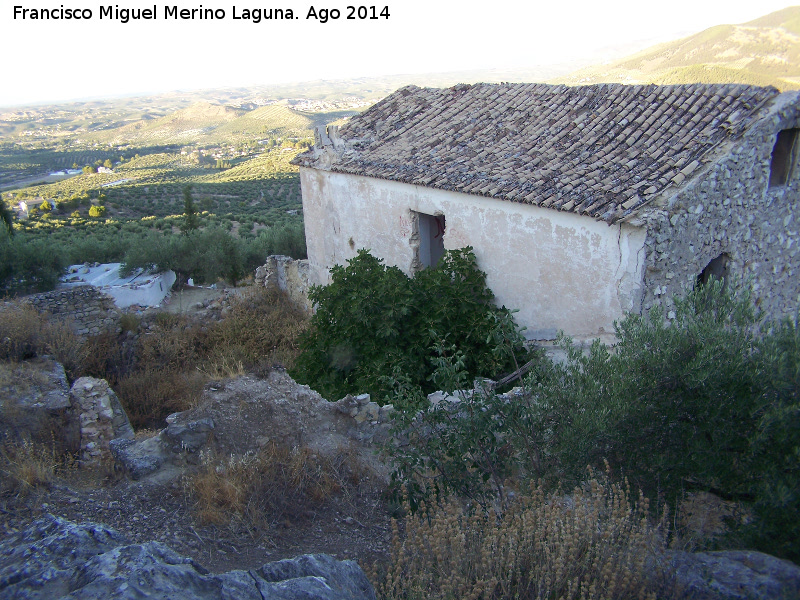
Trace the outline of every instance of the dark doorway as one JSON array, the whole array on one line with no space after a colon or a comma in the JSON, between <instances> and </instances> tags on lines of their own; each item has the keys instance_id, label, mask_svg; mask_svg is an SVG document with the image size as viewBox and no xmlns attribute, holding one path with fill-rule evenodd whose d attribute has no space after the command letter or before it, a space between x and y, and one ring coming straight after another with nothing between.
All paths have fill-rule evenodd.
<instances>
[{"instance_id":1,"label":"dark doorway","mask_svg":"<svg viewBox=\"0 0 800 600\"><path fill-rule=\"evenodd\" d=\"M429 215L418 212L419 250L419 262L422 267L431 267L436 265L444 252L445 215Z\"/></svg>"}]
</instances>

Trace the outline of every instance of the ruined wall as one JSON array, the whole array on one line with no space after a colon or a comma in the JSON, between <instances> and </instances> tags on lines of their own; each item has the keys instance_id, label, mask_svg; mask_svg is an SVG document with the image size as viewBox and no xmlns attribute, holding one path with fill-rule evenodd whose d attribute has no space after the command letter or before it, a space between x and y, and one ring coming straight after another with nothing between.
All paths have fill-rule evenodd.
<instances>
[{"instance_id":1,"label":"ruined wall","mask_svg":"<svg viewBox=\"0 0 800 600\"><path fill-rule=\"evenodd\" d=\"M628 310L640 311L645 229L627 224L611 225L572 213L390 181L300 167L311 283L328 284L328 270L335 264L343 264L363 248L410 274L419 268L420 236L416 213L445 216L444 248L451 249L473 246L480 268L487 273L487 282L500 304L519 311L515 316L529 339L553 339L560 328L577 339L598 337L610 339L614 322Z\"/></svg>"},{"instance_id":2,"label":"ruined wall","mask_svg":"<svg viewBox=\"0 0 800 600\"><path fill-rule=\"evenodd\" d=\"M795 156L794 174L785 186L768 188L772 153L778 131L800 126L800 94L784 94L772 115L754 124L742 140L720 160L705 167L699 178L675 193L664 205L647 210L631 223L647 226L644 309L661 303L670 315L673 294L681 295L695 285L698 276L711 260L723 254L729 255L728 271L732 275L752 281L755 303L770 318L792 315L800 304L800 213L797 208L800 197L800 167Z\"/></svg>"},{"instance_id":3,"label":"ruined wall","mask_svg":"<svg viewBox=\"0 0 800 600\"><path fill-rule=\"evenodd\" d=\"M116 332L119 328L119 314L113 299L92 286L86 285L56 290L26 297L25 302L30 304L40 312L46 312L70 325L78 335L95 335L107 331Z\"/></svg>"},{"instance_id":4,"label":"ruined wall","mask_svg":"<svg viewBox=\"0 0 800 600\"><path fill-rule=\"evenodd\" d=\"M312 313L312 305L308 297L310 285L309 280L309 265L307 260L296 260L288 256L278 255L272 255L267 257L266 263L256 270L255 279L256 285L285 292L291 301L308 314Z\"/></svg>"}]
</instances>

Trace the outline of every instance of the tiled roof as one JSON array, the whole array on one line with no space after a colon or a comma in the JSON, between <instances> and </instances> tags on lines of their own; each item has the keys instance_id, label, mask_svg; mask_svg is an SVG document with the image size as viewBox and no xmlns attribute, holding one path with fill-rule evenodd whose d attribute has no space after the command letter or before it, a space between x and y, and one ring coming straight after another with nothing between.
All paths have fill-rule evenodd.
<instances>
[{"instance_id":1,"label":"tiled roof","mask_svg":"<svg viewBox=\"0 0 800 600\"><path fill-rule=\"evenodd\" d=\"M434 89L411 86L400 89L342 127L331 162L319 160L319 147L297 157L296 164L514 201L578 213L613 222L633 212L667 188L688 179L702 163L712 160L721 144L739 138L767 102L779 94L776 89L740 85L693 84L672 86L604 84L580 87L553 86L544 84L477 84Z\"/></svg>"}]
</instances>

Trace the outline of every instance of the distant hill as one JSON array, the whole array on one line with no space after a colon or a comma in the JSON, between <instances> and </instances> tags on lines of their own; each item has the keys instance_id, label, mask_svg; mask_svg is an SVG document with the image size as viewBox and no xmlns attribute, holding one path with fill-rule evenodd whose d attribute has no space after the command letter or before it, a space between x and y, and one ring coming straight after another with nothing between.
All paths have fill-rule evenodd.
<instances>
[{"instance_id":1,"label":"distant hill","mask_svg":"<svg viewBox=\"0 0 800 600\"><path fill-rule=\"evenodd\" d=\"M719 25L683 39L656 46L610 64L583 69L552 81L570 85L609 82L673 84L690 83L741 83L765 86L770 85L782 90L800 89L800 5L784 9L741 25Z\"/></svg>"}]
</instances>

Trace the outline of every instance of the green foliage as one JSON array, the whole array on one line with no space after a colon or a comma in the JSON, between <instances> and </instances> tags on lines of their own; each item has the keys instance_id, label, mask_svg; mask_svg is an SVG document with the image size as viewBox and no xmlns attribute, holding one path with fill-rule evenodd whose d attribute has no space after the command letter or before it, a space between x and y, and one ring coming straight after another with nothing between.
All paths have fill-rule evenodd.
<instances>
[{"instance_id":1,"label":"green foliage","mask_svg":"<svg viewBox=\"0 0 800 600\"><path fill-rule=\"evenodd\" d=\"M106 212L106 206L94 205L89 208L88 213L90 217L97 218L103 217Z\"/></svg>"},{"instance_id":2,"label":"green foliage","mask_svg":"<svg viewBox=\"0 0 800 600\"><path fill-rule=\"evenodd\" d=\"M396 432L409 437L410 444L391 448L397 482L405 485L413 503L431 493L456 492L482 502L503 496L505 479L509 476L545 480L556 486L578 484L585 476L586 466L609 467L652 498L673 507L687 491L707 491L752 507L753 521L735 531L737 538L762 551L800 561L800 404L800 331L796 318L767 328L756 314L747 291L714 280L675 300L675 318L667 320L660 308L653 308L647 316L629 315L616 327L618 342L612 351L598 341L583 348L562 337L560 343L567 356L563 362L536 361L522 392L502 395L480 391L461 393L458 404L446 400L427 408L420 393L401 372L391 377L396 405L424 408L396 414ZM470 388L461 353L441 347L432 378L444 391Z\"/></svg>"},{"instance_id":3,"label":"green foliage","mask_svg":"<svg viewBox=\"0 0 800 600\"><path fill-rule=\"evenodd\" d=\"M474 500L487 507L497 498L502 504L506 502L505 485L506 479L519 472L522 454L514 450L515 432L526 432L526 404L523 398L509 399L490 390L470 389L463 353L438 345L432 378L447 396L431 404L415 389L408 386L408 380L393 377L395 406L406 409L393 412L395 434L408 438L409 443L386 448L392 459L395 469L391 476L395 490L401 487L412 509L416 510L421 500L431 495L440 500L454 494Z\"/></svg>"},{"instance_id":4,"label":"green foliage","mask_svg":"<svg viewBox=\"0 0 800 600\"><path fill-rule=\"evenodd\" d=\"M0 236L0 293L23 294L52 289L66 266L65 258L59 246L51 240L44 238L31 239L26 235Z\"/></svg>"},{"instance_id":5,"label":"green foliage","mask_svg":"<svg viewBox=\"0 0 800 600\"><path fill-rule=\"evenodd\" d=\"M12 212L6 204L0 199L0 222L7 233L11 237L14 233L13 225L14 217Z\"/></svg>"},{"instance_id":6,"label":"green foliage","mask_svg":"<svg viewBox=\"0 0 800 600\"><path fill-rule=\"evenodd\" d=\"M325 287L313 287L309 297L318 306L311 327L301 340L302 353L296 364L295 378L310 385L329 398L337 398L349 393L370 392L376 399L385 400L393 387L393 379L404 378L422 391L434 391L436 384L432 379L436 360L460 356L468 376L494 376L513 369L515 357L523 354L520 335L514 328L511 343L496 343L497 333L509 316L508 309L495 307L493 294L486 286L484 273L479 270L471 248L446 252L437 268L423 270L410 279L398 267L389 267L363 249L345 266L335 266L331 271L332 283Z\"/></svg>"},{"instance_id":7,"label":"green foliage","mask_svg":"<svg viewBox=\"0 0 800 600\"><path fill-rule=\"evenodd\" d=\"M779 323L766 339L762 347L765 366L763 371L767 381L766 403L760 412L757 428L751 435L753 455L753 492L756 498L754 509L756 519L744 529L745 539L756 548L800 563L800 522L797 517L800 512L800 329L797 316Z\"/></svg>"},{"instance_id":8,"label":"green foliage","mask_svg":"<svg viewBox=\"0 0 800 600\"><path fill-rule=\"evenodd\" d=\"M191 185L186 185L183 190L184 204L184 219L181 225L181 229L184 234L196 229L199 227L199 222L195 205L194 204Z\"/></svg>"},{"instance_id":9,"label":"green foliage","mask_svg":"<svg viewBox=\"0 0 800 600\"><path fill-rule=\"evenodd\" d=\"M245 275L241 256L240 243L228 232L218 227L190 230L183 235L161 234L154 231L132 241L127 250L120 272L126 275L131 273L138 268L176 271L179 286L192 277L199 283L213 283L222 277L234 284Z\"/></svg>"},{"instance_id":10,"label":"green foliage","mask_svg":"<svg viewBox=\"0 0 800 600\"><path fill-rule=\"evenodd\" d=\"M604 457L646 492L674 501L684 489L715 490L728 496L747 495L747 461L750 451L747 440L755 425L754 413L761 407L763 366L754 331L758 322L748 295L716 281L691 291L685 299L676 299L675 318L669 323L657 307L647 317L628 315L617 327L618 342L613 353L597 341L587 351L573 346L568 339L561 342L567 353L566 363L538 369L529 379L529 386L534 396L533 437L543 461L536 467L542 472L552 472L569 481L579 480L587 464L598 465Z\"/></svg>"}]
</instances>

